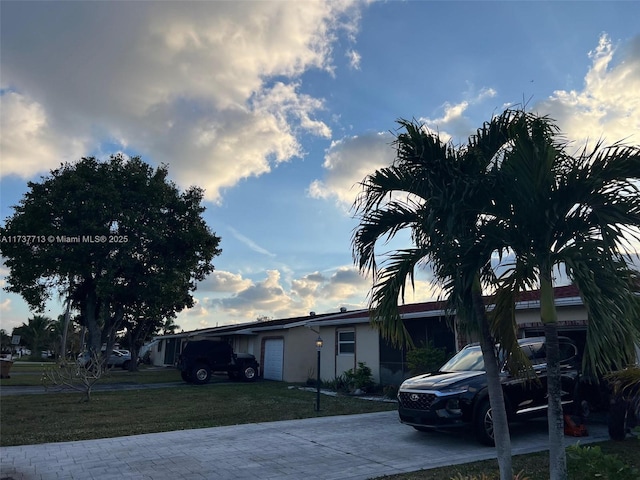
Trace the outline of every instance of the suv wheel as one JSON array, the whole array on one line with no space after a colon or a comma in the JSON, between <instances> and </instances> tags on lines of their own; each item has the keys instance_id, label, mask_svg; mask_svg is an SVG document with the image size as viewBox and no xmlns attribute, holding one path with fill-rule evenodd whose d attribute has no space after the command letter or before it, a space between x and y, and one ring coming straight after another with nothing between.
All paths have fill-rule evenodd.
<instances>
[{"instance_id":1,"label":"suv wheel","mask_svg":"<svg viewBox=\"0 0 640 480\"><path fill-rule=\"evenodd\" d=\"M257 370L254 365L245 365L242 370L241 373L243 380L248 381L252 381L256 380L257 376Z\"/></svg>"},{"instance_id":2,"label":"suv wheel","mask_svg":"<svg viewBox=\"0 0 640 480\"><path fill-rule=\"evenodd\" d=\"M494 446L494 433L491 407L488 399L482 402L477 409L474 421L475 433L477 438L480 443L490 446Z\"/></svg>"},{"instance_id":3,"label":"suv wheel","mask_svg":"<svg viewBox=\"0 0 640 480\"><path fill-rule=\"evenodd\" d=\"M197 364L194 368L192 372L191 377L194 383L199 384L205 384L209 382L211 378L211 371L206 365L202 364Z\"/></svg>"}]
</instances>

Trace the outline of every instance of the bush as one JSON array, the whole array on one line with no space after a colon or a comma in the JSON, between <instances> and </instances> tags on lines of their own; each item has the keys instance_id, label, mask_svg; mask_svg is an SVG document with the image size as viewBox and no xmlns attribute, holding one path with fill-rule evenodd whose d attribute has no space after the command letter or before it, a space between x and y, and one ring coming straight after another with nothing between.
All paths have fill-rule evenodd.
<instances>
[{"instance_id":1,"label":"bush","mask_svg":"<svg viewBox=\"0 0 640 480\"><path fill-rule=\"evenodd\" d=\"M363 362L358 362L358 367L355 371L351 369L345 372L341 375L332 380L323 380L322 385L326 388L340 393L351 394L355 393L356 391L367 392L372 392L375 387L375 383L373 380L371 369ZM313 383L315 386L315 381Z\"/></svg>"},{"instance_id":2,"label":"bush","mask_svg":"<svg viewBox=\"0 0 640 480\"><path fill-rule=\"evenodd\" d=\"M363 362L358 362L358 368L354 371L351 369L344 373L348 388L350 394L358 390L364 392L371 391L375 385L372 375L371 369Z\"/></svg>"},{"instance_id":3,"label":"bush","mask_svg":"<svg viewBox=\"0 0 640 480\"><path fill-rule=\"evenodd\" d=\"M432 342L426 343L428 344L408 351L406 355L407 364L413 374L426 373L436 371L444 364L447 358L446 349L435 347Z\"/></svg>"},{"instance_id":4,"label":"bush","mask_svg":"<svg viewBox=\"0 0 640 480\"><path fill-rule=\"evenodd\" d=\"M574 445L567 448L568 464L568 471L570 478L613 480L627 480L637 478L639 474L638 470L627 465L617 456L603 453L599 446L589 446L583 447L579 445Z\"/></svg>"},{"instance_id":5,"label":"bush","mask_svg":"<svg viewBox=\"0 0 640 480\"><path fill-rule=\"evenodd\" d=\"M383 387L383 394L385 398L394 399L396 399L398 393L399 387L396 385L387 385Z\"/></svg>"}]
</instances>

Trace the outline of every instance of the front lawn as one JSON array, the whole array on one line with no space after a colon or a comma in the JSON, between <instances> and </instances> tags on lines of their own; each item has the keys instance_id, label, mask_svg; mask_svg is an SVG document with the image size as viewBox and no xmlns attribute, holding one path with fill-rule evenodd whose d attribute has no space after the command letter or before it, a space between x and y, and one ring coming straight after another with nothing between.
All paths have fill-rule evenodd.
<instances>
[{"instance_id":1,"label":"front lawn","mask_svg":"<svg viewBox=\"0 0 640 480\"><path fill-rule=\"evenodd\" d=\"M75 393L9 396L3 397L0 408L0 423L2 427L1 446L80 440L167 431L325 416L366 413L396 409L395 403L370 401L344 396L322 396L320 413L314 411L315 393L292 388L287 383L260 381L255 383L222 383L199 386L182 384L166 388L107 392L95 391L90 403L78 403L82 395Z\"/></svg>"},{"instance_id":2,"label":"front lawn","mask_svg":"<svg viewBox=\"0 0 640 480\"><path fill-rule=\"evenodd\" d=\"M179 371L177 369L168 367L152 367L145 365L139 365L139 372L131 372L118 368L112 368L108 370L104 377L100 380L99 384L118 383L140 384L153 383L181 382ZM52 362L21 362L12 364L10 372L10 378L6 378L0 379L0 386L38 386L42 385L42 374L47 369L56 368L56 363Z\"/></svg>"}]
</instances>

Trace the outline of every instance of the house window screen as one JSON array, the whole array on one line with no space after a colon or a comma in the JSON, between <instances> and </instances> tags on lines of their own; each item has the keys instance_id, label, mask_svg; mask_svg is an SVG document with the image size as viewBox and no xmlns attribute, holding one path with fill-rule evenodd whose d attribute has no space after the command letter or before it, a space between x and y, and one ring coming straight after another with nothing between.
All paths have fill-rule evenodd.
<instances>
[{"instance_id":1,"label":"house window screen","mask_svg":"<svg viewBox=\"0 0 640 480\"><path fill-rule=\"evenodd\" d=\"M355 331L338 331L338 354L355 354Z\"/></svg>"}]
</instances>

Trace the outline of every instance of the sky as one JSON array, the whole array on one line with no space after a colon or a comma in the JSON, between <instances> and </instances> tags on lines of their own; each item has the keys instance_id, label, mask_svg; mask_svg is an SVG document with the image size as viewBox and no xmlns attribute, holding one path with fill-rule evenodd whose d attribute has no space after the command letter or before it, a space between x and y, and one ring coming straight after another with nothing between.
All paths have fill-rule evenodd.
<instances>
[{"instance_id":1,"label":"sky","mask_svg":"<svg viewBox=\"0 0 640 480\"><path fill-rule=\"evenodd\" d=\"M576 145L600 139L640 144L640 2L359 1L220 1L18 2L3 0L0 4L0 223L10 216L31 181L36 181L64 162L74 162L87 155L106 159L115 152L139 156L153 166L167 163L171 179L182 189L195 185L205 189L205 221L221 240L222 254L214 259L215 271L194 291L195 307L179 313L176 322L184 331L265 318L277 319L366 307L371 283L353 265L351 239L357 220L351 207L365 176L394 161L392 142L398 119L415 119L459 145L483 123L507 107L520 104L556 120L568 140ZM33 315L20 296L1 291L0 302L1 328L10 331ZM430 301L439 295L426 272L419 273L415 291L407 295L406 302ZM43 313L55 319L64 310L54 300ZM410 246L402 236L379 251ZM6 286L7 267L0 265L0 285Z\"/></svg>"}]
</instances>

